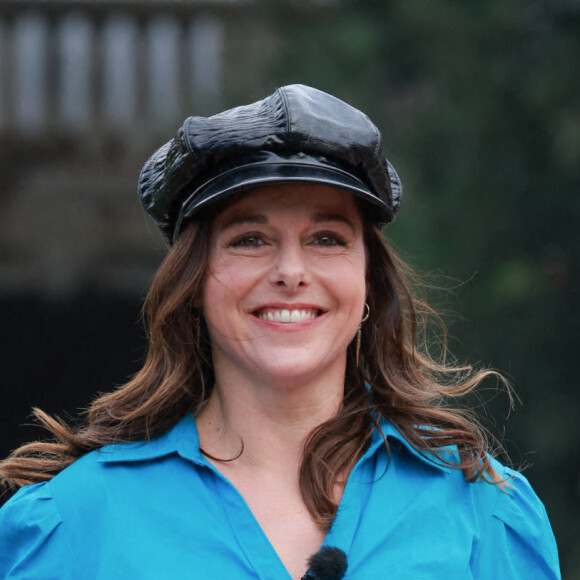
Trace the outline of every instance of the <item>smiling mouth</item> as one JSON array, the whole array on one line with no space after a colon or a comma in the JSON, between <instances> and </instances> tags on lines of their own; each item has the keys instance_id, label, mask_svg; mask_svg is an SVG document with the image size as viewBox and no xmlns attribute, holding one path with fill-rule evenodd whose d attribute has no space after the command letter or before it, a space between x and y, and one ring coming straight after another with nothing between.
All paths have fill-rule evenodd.
<instances>
[{"instance_id":1,"label":"smiling mouth","mask_svg":"<svg viewBox=\"0 0 580 580\"><path fill-rule=\"evenodd\" d=\"M258 318L269 321L288 323L294 323L303 322L317 318L322 312L318 309L281 309L267 308L255 313Z\"/></svg>"}]
</instances>

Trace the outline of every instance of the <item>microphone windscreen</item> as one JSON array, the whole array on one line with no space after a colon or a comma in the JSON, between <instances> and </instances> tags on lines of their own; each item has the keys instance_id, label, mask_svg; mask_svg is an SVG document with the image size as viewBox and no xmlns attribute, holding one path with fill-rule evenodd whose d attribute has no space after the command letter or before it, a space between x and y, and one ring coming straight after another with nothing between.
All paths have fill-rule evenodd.
<instances>
[{"instance_id":1,"label":"microphone windscreen","mask_svg":"<svg viewBox=\"0 0 580 580\"><path fill-rule=\"evenodd\" d=\"M312 556L309 560L309 572L312 578L316 580L341 580L345 575L347 568L347 558L345 552L338 548L326 546Z\"/></svg>"}]
</instances>

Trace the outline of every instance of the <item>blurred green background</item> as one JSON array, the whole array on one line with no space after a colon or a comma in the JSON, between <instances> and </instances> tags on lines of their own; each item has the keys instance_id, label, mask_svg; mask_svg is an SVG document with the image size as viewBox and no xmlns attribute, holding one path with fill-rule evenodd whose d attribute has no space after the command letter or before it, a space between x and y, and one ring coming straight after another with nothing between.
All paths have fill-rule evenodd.
<instances>
[{"instance_id":1,"label":"blurred green background","mask_svg":"<svg viewBox=\"0 0 580 580\"><path fill-rule=\"evenodd\" d=\"M139 168L155 147L171 137L187 114L207 114L264 97L280 85L299 82L323 89L364 110L382 130L385 151L403 179L404 195L401 213L386 234L403 256L432 283L452 289L433 296L434 305L445 312L451 336L450 346L457 359L500 369L510 378L522 402L508 418L508 398L492 391L483 393L491 428L503 440L513 463L524 471L545 503L557 537L564 578L580 579L580 397L578 393L580 266L580 3L576 0L490 0L478 3L449 0L222 2L57 2L8 2L0 8L0 172L0 303L3 381L1 396L4 454L33 431L19 428L32 405L68 414L137 369L145 340L138 324L139 305L148 282L164 251L158 237L139 209L135 193ZM49 50L37 67L43 84L39 118L27 124L17 87L29 87L17 69L29 57L17 40L35 25ZM113 65L125 54L134 81L131 96L109 97L106 54L106 41L137 48L113 52ZM86 110L75 117L59 92L66 78L81 79L73 104L88 100ZM85 61L71 58L70 40L80 28L91 43ZM115 103L133 103L115 118ZM166 97L146 97L162 87Z\"/></svg>"}]
</instances>

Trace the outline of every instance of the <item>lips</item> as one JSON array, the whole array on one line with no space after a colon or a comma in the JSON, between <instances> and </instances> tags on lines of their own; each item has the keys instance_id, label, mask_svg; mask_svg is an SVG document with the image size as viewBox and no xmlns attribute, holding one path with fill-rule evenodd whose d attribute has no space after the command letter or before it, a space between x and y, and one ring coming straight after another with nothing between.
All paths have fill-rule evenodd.
<instances>
[{"instance_id":1,"label":"lips","mask_svg":"<svg viewBox=\"0 0 580 580\"><path fill-rule=\"evenodd\" d=\"M254 313L258 318L269 321L285 323L298 323L316 319L322 312L316 308L302 308L298 309L276 308L264 308Z\"/></svg>"}]
</instances>

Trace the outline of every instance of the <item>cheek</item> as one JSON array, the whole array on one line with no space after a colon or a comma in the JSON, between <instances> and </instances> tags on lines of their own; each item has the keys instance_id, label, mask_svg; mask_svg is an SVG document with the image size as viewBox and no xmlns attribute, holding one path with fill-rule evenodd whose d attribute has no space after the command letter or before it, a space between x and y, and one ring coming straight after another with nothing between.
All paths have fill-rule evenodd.
<instances>
[{"instance_id":1,"label":"cheek","mask_svg":"<svg viewBox=\"0 0 580 580\"><path fill-rule=\"evenodd\" d=\"M347 258L340 260L331 267L323 268L319 269L320 279L323 284L328 294L332 296L343 312L358 319L359 313L362 317L363 306L366 299L366 290L367 286L366 277L366 271L364 263L353 262Z\"/></svg>"},{"instance_id":2,"label":"cheek","mask_svg":"<svg viewBox=\"0 0 580 580\"><path fill-rule=\"evenodd\" d=\"M353 256L346 255L338 257L320 259L313 265L315 270L328 279L333 279L337 281L342 285L354 286L361 285L366 286L367 278L367 269L364 254L357 254Z\"/></svg>"},{"instance_id":3,"label":"cheek","mask_svg":"<svg viewBox=\"0 0 580 580\"><path fill-rule=\"evenodd\" d=\"M254 280L262 277L265 269L263 261L258 259L231 258L224 261L221 265L219 273L221 281L229 281L233 284L243 284L250 283Z\"/></svg>"},{"instance_id":4,"label":"cheek","mask_svg":"<svg viewBox=\"0 0 580 580\"><path fill-rule=\"evenodd\" d=\"M208 270L207 278L204 287L204 303L207 307L211 306L219 308L222 302L240 299L256 285L264 276L263 268L259 268L255 262L229 257L211 261Z\"/></svg>"}]
</instances>

